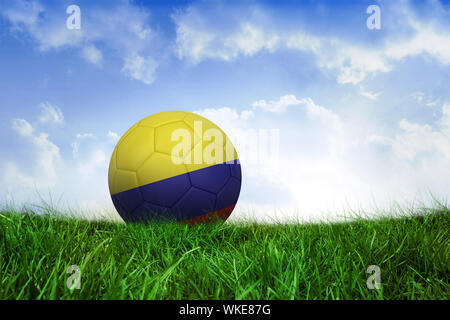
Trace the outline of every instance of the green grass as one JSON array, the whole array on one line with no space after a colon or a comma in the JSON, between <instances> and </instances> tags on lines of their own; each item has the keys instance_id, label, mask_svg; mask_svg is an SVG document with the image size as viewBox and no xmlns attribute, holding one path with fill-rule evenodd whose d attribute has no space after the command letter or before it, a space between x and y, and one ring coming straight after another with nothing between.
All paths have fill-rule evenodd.
<instances>
[{"instance_id":1,"label":"green grass","mask_svg":"<svg viewBox=\"0 0 450 320\"><path fill-rule=\"evenodd\" d=\"M283 225L232 224L218 225L127 225L118 223L92 222L73 219L58 219L54 216L23 215L0 212L0 299L450 299L449 270L449 246L450 212L447 208L436 213L427 213L419 217L387 218L374 221L358 220L354 222L333 224ZM381 270L382 290L369 290L366 285L367 276L366 270L369 265L378 265ZM66 288L67 269L71 264L81 267L81 290Z\"/></svg>"}]
</instances>

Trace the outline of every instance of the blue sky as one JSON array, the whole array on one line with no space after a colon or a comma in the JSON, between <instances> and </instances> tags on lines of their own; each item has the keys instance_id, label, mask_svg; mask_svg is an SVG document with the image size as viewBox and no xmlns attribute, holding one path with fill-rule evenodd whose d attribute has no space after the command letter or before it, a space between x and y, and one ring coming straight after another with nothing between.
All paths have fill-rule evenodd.
<instances>
[{"instance_id":1,"label":"blue sky","mask_svg":"<svg viewBox=\"0 0 450 320\"><path fill-rule=\"evenodd\" d=\"M450 4L437 1L152 1L64 1L13 0L0 3L0 151L2 158L0 176L0 200L17 202L37 202L37 193L44 195L49 192L66 206L98 212L111 209L106 177L109 158L117 140L133 123L155 112L174 109L198 112L216 122L227 132L266 129L279 131L279 152L276 160L256 164L243 160L244 181L238 206L232 216L239 218L250 212L260 219L289 219L295 215L302 219L336 218L344 208L364 208L372 212L375 206L388 207L394 202L410 204L428 200L428 191L445 200L450 193L450 108ZM374 3L381 9L381 30L371 30L366 27L366 8ZM67 8L72 3L81 8L81 30L66 29ZM238 152L246 155L246 146L235 142Z\"/></svg>"}]
</instances>

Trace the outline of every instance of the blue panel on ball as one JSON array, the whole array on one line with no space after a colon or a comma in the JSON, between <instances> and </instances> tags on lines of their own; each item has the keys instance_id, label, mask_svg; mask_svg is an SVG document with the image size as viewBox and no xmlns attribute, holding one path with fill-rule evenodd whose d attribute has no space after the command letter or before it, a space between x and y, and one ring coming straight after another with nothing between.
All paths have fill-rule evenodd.
<instances>
[{"instance_id":1,"label":"blue panel on ball","mask_svg":"<svg viewBox=\"0 0 450 320\"><path fill-rule=\"evenodd\" d=\"M226 163L212 166L152 183L112 195L112 199L117 210L123 219L127 222L182 221L190 219L231 206L236 204L240 191L240 185L241 173L240 164L232 164Z\"/></svg>"},{"instance_id":2,"label":"blue panel on ball","mask_svg":"<svg viewBox=\"0 0 450 320\"><path fill-rule=\"evenodd\" d=\"M212 193L207 192L194 187L192 187L171 209L172 214L175 216L177 221L181 221L186 220L214 211L215 207L216 199L216 195Z\"/></svg>"},{"instance_id":3,"label":"blue panel on ball","mask_svg":"<svg viewBox=\"0 0 450 320\"><path fill-rule=\"evenodd\" d=\"M233 177L227 182L227 183L223 189L217 194L217 201L216 206L217 210L227 207L236 203L238 199L240 191L241 183L240 181Z\"/></svg>"},{"instance_id":4,"label":"blue panel on ball","mask_svg":"<svg viewBox=\"0 0 450 320\"><path fill-rule=\"evenodd\" d=\"M143 200L141 193L138 187L124 192L121 192L112 196L114 204L118 204L122 211L126 213L130 213L141 204L142 204Z\"/></svg>"},{"instance_id":5,"label":"blue panel on ball","mask_svg":"<svg viewBox=\"0 0 450 320\"><path fill-rule=\"evenodd\" d=\"M240 181L241 181L241 168L240 164L237 164L233 165L229 165L229 166L231 170L231 175L236 178Z\"/></svg>"},{"instance_id":6,"label":"blue panel on ball","mask_svg":"<svg viewBox=\"0 0 450 320\"><path fill-rule=\"evenodd\" d=\"M219 164L203 169L193 171L189 173L190 178L193 186L204 190L216 193L219 192L229 179L230 177L230 169L228 164Z\"/></svg>"},{"instance_id":7,"label":"blue panel on ball","mask_svg":"<svg viewBox=\"0 0 450 320\"><path fill-rule=\"evenodd\" d=\"M189 178L186 174L182 174L177 176L166 179L139 187L143 196L144 200L150 203L165 207L171 207L190 189L191 185Z\"/></svg>"}]
</instances>

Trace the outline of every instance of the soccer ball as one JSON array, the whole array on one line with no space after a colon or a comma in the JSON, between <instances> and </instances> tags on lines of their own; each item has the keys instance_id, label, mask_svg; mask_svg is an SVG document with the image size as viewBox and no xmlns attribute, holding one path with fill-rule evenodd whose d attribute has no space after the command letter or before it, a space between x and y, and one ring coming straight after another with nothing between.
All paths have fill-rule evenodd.
<instances>
[{"instance_id":1,"label":"soccer ball","mask_svg":"<svg viewBox=\"0 0 450 320\"><path fill-rule=\"evenodd\" d=\"M198 115L182 111L166 111L149 116L136 123L121 137L114 150L110 161L108 177L109 189L115 208L125 222L181 222L192 223L216 220L225 220L231 215L239 196L241 185L241 169L235 148L222 130L210 121Z\"/></svg>"}]
</instances>

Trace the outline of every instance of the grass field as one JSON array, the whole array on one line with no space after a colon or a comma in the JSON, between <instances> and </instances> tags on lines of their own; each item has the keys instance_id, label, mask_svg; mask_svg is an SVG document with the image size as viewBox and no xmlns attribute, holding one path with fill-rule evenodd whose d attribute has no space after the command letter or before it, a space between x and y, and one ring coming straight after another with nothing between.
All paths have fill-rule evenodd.
<instances>
[{"instance_id":1,"label":"grass field","mask_svg":"<svg viewBox=\"0 0 450 320\"><path fill-rule=\"evenodd\" d=\"M450 210L446 208L423 216L332 224L282 225L231 224L219 225L127 225L118 223L92 222L73 219L58 219L54 216L19 215L0 211L0 299L450 299L449 242ZM369 276L366 272L368 265L378 265L381 270L382 290L369 290L365 283ZM71 265L78 265L81 270L80 289L68 289L66 283L69 276L66 269Z\"/></svg>"}]
</instances>

